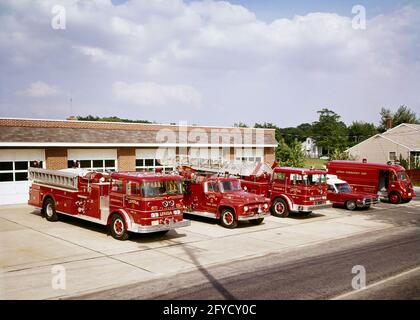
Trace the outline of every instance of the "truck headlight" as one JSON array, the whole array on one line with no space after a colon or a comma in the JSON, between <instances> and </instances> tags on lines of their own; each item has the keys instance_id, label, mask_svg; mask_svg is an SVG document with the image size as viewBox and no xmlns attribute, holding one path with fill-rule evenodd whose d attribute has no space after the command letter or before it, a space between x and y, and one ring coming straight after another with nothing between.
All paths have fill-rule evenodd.
<instances>
[{"instance_id":1,"label":"truck headlight","mask_svg":"<svg viewBox=\"0 0 420 320\"><path fill-rule=\"evenodd\" d=\"M269 207L267 203L265 203L264 206L265 209L269 209L267 208Z\"/></svg>"},{"instance_id":2,"label":"truck headlight","mask_svg":"<svg viewBox=\"0 0 420 320\"><path fill-rule=\"evenodd\" d=\"M244 206L244 212L246 212L250 209L249 208L248 206Z\"/></svg>"},{"instance_id":3,"label":"truck headlight","mask_svg":"<svg viewBox=\"0 0 420 320\"><path fill-rule=\"evenodd\" d=\"M314 197L310 197L309 200L311 201L315 201L315 198Z\"/></svg>"}]
</instances>

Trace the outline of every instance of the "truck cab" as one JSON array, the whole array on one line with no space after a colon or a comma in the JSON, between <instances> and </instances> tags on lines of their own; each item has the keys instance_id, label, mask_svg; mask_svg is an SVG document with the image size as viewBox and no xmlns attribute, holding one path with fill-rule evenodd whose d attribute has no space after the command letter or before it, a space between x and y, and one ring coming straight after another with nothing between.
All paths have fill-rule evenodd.
<instances>
[{"instance_id":1,"label":"truck cab","mask_svg":"<svg viewBox=\"0 0 420 320\"><path fill-rule=\"evenodd\" d=\"M176 175L168 175L150 172L141 173L137 172L120 172L111 174L111 183L109 195L109 209L111 213L118 214L122 217L127 216L130 223L130 230L139 233L161 232L162 233L174 228L186 225L186 223L183 219L183 198L181 177ZM111 231L114 223L111 220ZM121 221L117 224L121 227Z\"/></svg>"},{"instance_id":2,"label":"truck cab","mask_svg":"<svg viewBox=\"0 0 420 320\"><path fill-rule=\"evenodd\" d=\"M235 228L242 221L248 221L252 224L256 225L262 223L263 219L270 214L269 209L269 200L262 196L249 193L244 191L241 186L241 181L235 177L221 176L215 175L209 176L193 174L185 178L184 185L184 203L186 207L185 213L219 220L222 226L226 228Z\"/></svg>"},{"instance_id":3,"label":"truck cab","mask_svg":"<svg viewBox=\"0 0 420 320\"><path fill-rule=\"evenodd\" d=\"M282 167L275 167L273 173L270 197L272 201L272 213L277 216L284 217L288 216L290 211L300 212L305 214L309 214L314 210L331 207L330 203L327 199L326 171L322 170L300 168Z\"/></svg>"},{"instance_id":4,"label":"truck cab","mask_svg":"<svg viewBox=\"0 0 420 320\"><path fill-rule=\"evenodd\" d=\"M346 181L339 179L334 175L327 175L327 179L328 189L327 196L328 200L332 202L334 206L340 206L344 207L348 210L354 210L357 208L369 208L379 202L379 196L375 194L363 192L355 192L352 188Z\"/></svg>"}]
</instances>

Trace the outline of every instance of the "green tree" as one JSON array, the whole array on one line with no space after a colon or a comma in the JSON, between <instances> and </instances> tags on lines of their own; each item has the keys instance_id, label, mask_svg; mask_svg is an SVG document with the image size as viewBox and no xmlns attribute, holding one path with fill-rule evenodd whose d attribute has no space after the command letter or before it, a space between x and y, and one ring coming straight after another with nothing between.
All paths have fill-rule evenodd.
<instances>
[{"instance_id":1,"label":"green tree","mask_svg":"<svg viewBox=\"0 0 420 320\"><path fill-rule=\"evenodd\" d=\"M234 127L243 128L248 128L248 125L240 121L240 122L234 124Z\"/></svg>"},{"instance_id":2,"label":"green tree","mask_svg":"<svg viewBox=\"0 0 420 320\"><path fill-rule=\"evenodd\" d=\"M255 128L264 128L275 129L275 136L277 141L283 138L287 145L291 146L295 139L299 141L304 141L306 138L311 136L312 130L312 125L308 123L304 123L296 127L279 128L279 127L271 123L262 123L264 124L255 123Z\"/></svg>"},{"instance_id":3,"label":"green tree","mask_svg":"<svg viewBox=\"0 0 420 320\"><path fill-rule=\"evenodd\" d=\"M374 124L361 121L354 121L348 128L348 132L349 136L348 145L351 146L355 145L373 136L378 133L378 131Z\"/></svg>"},{"instance_id":4,"label":"green tree","mask_svg":"<svg viewBox=\"0 0 420 320\"><path fill-rule=\"evenodd\" d=\"M331 152L330 151L329 160L356 160L356 158L348 153L350 152L339 150L340 149L336 149Z\"/></svg>"},{"instance_id":5,"label":"green tree","mask_svg":"<svg viewBox=\"0 0 420 320\"><path fill-rule=\"evenodd\" d=\"M116 117L117 116L105 117L101 117L89 115L87 116L77 116L77 120L82 121L93 121L112 122L118 122L137 123L153 123L153 122L146 120L134 120Z\"/></svg>"},{"instance_id":6,"label":"green tree","mask_svg":"<svg viewBox=\"0 0 420 320\"><path fill-rule=\"evenodd\" d=\"M381 133L387 130L387 120L390 119L392 120L392 127L398 126L398 125L403 123L407 123L420 124L420 118L417 117L416 113L406 106L401 104L397 110L394 114L390 109L382 108L380 112L380 123L378 129Z\"/></svg>"},{"instance_id":7,"label":"green tree","mask_svg":"<svg viewBox=\"0 0 420 320\"><path fill-rule=\"evenodd\" d=\"M305 156L301 148L301 144L296 138L292 143L290 147L282 137L279 142L279 146L276 150L276 161L278 161L280 166L303 167L305 162Z\"/></svg>"},{"instance_id":8,"label":"green tree","mask_svg":"<svg viewBox=\"0 0 420 320\"><path fill-rule=\"evenodd\" d=\"M341 151L345 150L348 144L348 129L344 122L340 121L340 116L333 111L326 108L318 111L319 116L319 120L313 123L312 128L312 132L317 145L322 147L324 152L325 152L329 155L332 151L337 150Z\"/></svg>"}]
</instances>

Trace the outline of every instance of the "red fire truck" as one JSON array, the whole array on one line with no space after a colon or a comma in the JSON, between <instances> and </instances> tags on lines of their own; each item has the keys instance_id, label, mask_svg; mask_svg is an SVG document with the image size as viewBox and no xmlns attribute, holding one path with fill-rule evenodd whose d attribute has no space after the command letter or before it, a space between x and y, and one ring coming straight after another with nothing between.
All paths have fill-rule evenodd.
<instances>
[{"instance_id":1,"label":"red fire truck","mask_svg":"<svg viewBox=\"0 0 420 320\"><path fill-rule=\"evenodd\" d=\"M50 170L31 168L28 171L30 180L32 184L29 191L29 204L39 208L48 221L56 221L59 213L108 226L113 237L119 240L127 240L130 232L139 233L150 233L155 232L164 233L172 229L190 225L190 220L183 220L183 201L181 177L177 175L170 175L151 173L114 173L109 174L78 169Z\"/></svg>"},{"instance_id":2,"label":"red fire truck","mask_svg":"<svg viewBox=\"0 0 420 320\"><path fill-rule=\"evenodd\" d=\"M327 163L328 173L336 175L341 179L347 181L351 186L355 192L366 192L378 194L382 200L388 200L394 204L409 202L415 195L413 187L409 178L405 171L404 167L394 164L369 163L365 160L361 162L353 161L331 161Z\"/></svg>"},{"instance_id":3,"label":"red fire truck","mask_svg":"<svg viewBox=\"0 0 420 320\"><path fill-rule=\"evenodd\" d=\"M270 216L269 205L269 200L262 196L249 193L242 190L240 179L226 175L210 174L212 175L199 174L194 170L188 167L178 168L180 174L184 177L184 203L186 207L185 213L220 220L221 225L226 228L237 228L238 222L245 221L255 225L261 224L265 217Z\"/></svg>"},{"instance_id":4,"label":"red fire truck","mask_svg":"<svg viewBox=\"0 0 420 320\"><path fill-rule=\"evenodd\" d=\"M287 217L291 211L295 211L308 214L315 210L331 207L332 205L327 199L326 170L320 170L300 168L282 167L276 167L277 163L274 163L271 169L267 164L257 163L250 173L244 174L243 169L240 173L242 181L242 185L247 191L268 197L271 201L271 211L274 216L283 217Z\"/></svg>"}]
</instances>

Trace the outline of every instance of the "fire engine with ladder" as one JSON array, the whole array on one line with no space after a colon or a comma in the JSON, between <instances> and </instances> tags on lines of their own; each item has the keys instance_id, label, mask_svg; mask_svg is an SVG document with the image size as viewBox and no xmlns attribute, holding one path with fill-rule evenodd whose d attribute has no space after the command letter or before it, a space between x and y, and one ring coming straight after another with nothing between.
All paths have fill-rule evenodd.
<instances>
[{"instance_id":1,"label":"fire engine with ladder","mask_svg":"<svg viewBox=\"0 0 420 320\"><path fill-rule=\"evenodd\" d=\"M225 174L204 173L187 166L178 166L177 171L184 179L184 197L185 213L219 220L223 227L232 229L237 227L239 222L247 221L251 224L258 225L262 223L264 218L270 215L269 206L270 200L263 196L249 193L244 191L241 187L241 181L236 177Z\"/></svg>"},{"instance_id":2,"label":"fire engine with ladder","mask_svg":"<svg viewBox=\"0 0 420 320\"><path fill-rule=\"evenodd\" d=\"M270 199L270 204L271 212L274 216L283 217L287 217L291 211L299 212L308 215L314 210L332 207L332 203L327 200L327 192L326 171L322 170L301 168L277 167L277 163L271 165L261 162L247 162L213 161L205 159L191 159L189 166L199 172L219 174L228 174L236 177L240 179L241 185L245 191L260 195Z\"/></svg>"},{"instance_id":3,"label":"fire engine with ladder","mask_svg":"<svg viewBox=\"0 0 420 320\"><path fill-rule=\"evenodd\" d=\"M173 174L126 172L114 172L110 174L80 169L49 170L37 168L30 168L28 172L31 183L29 194L29 204L41 209L42 215L49 221L55 221L59 218L58 213L109 226L111 235L117 240L127 240L130 232L137 233L165 233L172 229L191 225L190 221L183 218L183 198L181 176Z\"/></svg>"}]
</instances>

